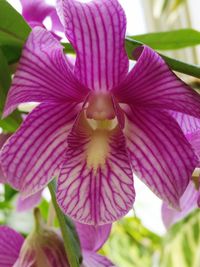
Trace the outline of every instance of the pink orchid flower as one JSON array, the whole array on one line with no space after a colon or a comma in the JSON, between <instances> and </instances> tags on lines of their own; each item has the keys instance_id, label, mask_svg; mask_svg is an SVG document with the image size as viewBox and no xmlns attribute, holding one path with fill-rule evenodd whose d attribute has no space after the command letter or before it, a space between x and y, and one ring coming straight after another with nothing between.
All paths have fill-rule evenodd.
<instances>
[{"instance_id":1,"label":"pink orchid flower","mask_svg":"<svg viewBox=\"0 0 200 267\"><path fill-rule=\"evenodd\" d=\"M1 164L9 182L14 188L20 189L25 197L39 191L47 185L53 177L58 176L57 199L62 210L76 221L93 225L110 223L122 217L132 208L135 197L133 178L133 172L162 199L174 207L179 207L179 200L187 186L197 161L195 154L177 122L168 111L177 111L196 117L200 117L200 96L174 74L159 55L147 46L139 47L134 54L137 62L132 70L128 73L129 61L124 46L124 42L126 27L126 18L123 10L117 0L95 0L87 3L71 0L58 1L58 9L65 26L65 34L77 52L75 66L71 65L63 53L63 48L57 40L43 28L35 27L29 37L24 47L23 53L8 96L3 116L10 114L20 103L29 102L36 102L40 103L27 117L20 128L6 143L1 153Z\"/></svg>"},{"instance_id":2,"label":"pink orchid flower","mask_svg":"<svg viewBox=\"0 0 200 267\"><path fill-rule=\"evenodd\" d=\"M63 27L57 14L56 9L55 7L48 4L47 4L45 0L20 0L22 7L22 14L24 18L30 26L30 27L41 26L43 27L43 22L48 16L51 20L52 25L51 32L58 38L56 34L57 31L62 32L63 32Z\"/></svg>"},{"instance_id":3,"label":"pink orchid flower","mask_svg":"<svg viewBox=\"0 0 200 267\"><path fill-rule=\"evenodd\" d=\"M200 190L198 189L199 185L199 179L197 174L197 185L192 179L186 189L184 193L180 199L180 211L176 210L171 207L166 203L163 203L162 208L162 216L164 225L168 228L182 219L188 215L192 211L200 206ZM176 112L171 112L173 116L179 124L183 131L187 139L192 146L198 159L197 168L200 168L200 120L191 116Z\"/></svg>"},{"instance_id":4,"label":"pink orchid flower","mask_svg":"<svg viewBox=\"0 0 200 267\"><path fill-rule=\"evenodd\" d=\"M26 240L23 236L7 226L0 226L0 267L35 267L33 266L42 267L67 267L69 266L65 255L63 242L59 236L55 232L50 229L42 228L41 232L32 233ZM77 229L80 239L82 250L83 262L81 266L84 267L92 267L96 266L101 267L114 267L113 263L105 257L96 253L103 245L106 241L109 235L111 229L111 225L106 225L97 227L78 224Z\"/></svg>"}]
</instances>

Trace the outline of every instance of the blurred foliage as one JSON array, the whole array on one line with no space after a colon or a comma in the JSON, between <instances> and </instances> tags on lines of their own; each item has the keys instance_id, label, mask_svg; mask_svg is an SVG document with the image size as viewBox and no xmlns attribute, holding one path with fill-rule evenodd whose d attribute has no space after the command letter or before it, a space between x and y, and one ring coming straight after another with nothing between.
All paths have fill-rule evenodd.
<instances>
[{"instance_id":1,"label":"blurred foliage","mask_svg":"<svg viewBox=\"0 0 200 267\"><path fill-rule=\"evenodd\" d=\"M117 266L124 267L151 267L156 266L159 258L162 238L157 235L144 227L139 219L135 217L128 217L118 222L114 223L111 234L109 239L102 249L101 253L108 256Z\"/></svg>"},{"instance_id":2,"label":"blurred foliage","mask_svg":"<svg viewBox=\"0 0 200 267\"><path fill-rule=\"evenodd\" d=\"M168 232L163 241L162 251L161 258L160 267L199 267L200 265L200 210L198 209L194 211L183 220L173 226Z\"/></svg>"},{"instance_id":3,"label":"blurred foliage","mask_svg":"<svg viewBox=\"0 0 200 267\"><path fill-rule=\"evenodd\" d=\"M177 9L181 7L186 1L187 0L155 0L154 3L155 7L157 11L156 13L159 13L156 15L160 16L164 14L167 15L177 11Z\"/></svg>"}]
</instances>

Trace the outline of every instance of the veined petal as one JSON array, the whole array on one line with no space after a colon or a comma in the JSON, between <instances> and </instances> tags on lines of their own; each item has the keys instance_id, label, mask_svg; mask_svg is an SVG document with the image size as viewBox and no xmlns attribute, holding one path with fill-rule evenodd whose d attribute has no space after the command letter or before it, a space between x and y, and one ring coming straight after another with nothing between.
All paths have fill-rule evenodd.
<instances>
[{"instance_id":1,"label":"veined petal","mask_svg":"<svg viewBox=\"0 0 200 267\"><path fill-rule=\"evenodd\" d=\"M111 230L112 224L110 224L99 226L95 226L83 224L76 222L76 228L81 244L82 249L95 252L99 250L101 248L108 238Z\"/></svg>"},{"instance_id":2,"label":"veined petal","mask_svg":"<svg viewBox=\"0 0 200 267\"><path fill-rule=\"evenodd\" d=\"M63 211L75 220L85 224L96 225L108 224L120 218L130 210L134 201L134 192L132 172L125 146L125 139L119 127L109 131L105 129L99 129L93 130L82 116L70 134L68 140L68 148L63 166L58 180L57 199Z\"/></svg>"},{"instance_id":3,"label":"veined petal","mask_svg":"<svg viewBox=\"0 0 200 267\"><path fill-rule=\"evenodd\" d=\"M66 100L81 102L88 93L87 89L80 85L74 76L63 52L63 48L57 40L47 31L43 28L39 27L35 27L29 37L24 47L21 59L10 90L9 91L7 100L4 112L4 116L6 116L14 110L18 104L26 102L37 102L61 100L61 101Z\"/></svg>"},{"instance_id":4,"label":"veined petal","mask_svg":"<svg viewBox=\"0 0 200 267\"><path fill-rule=\"evenodd\" d=\"M176 76L169 68L163 59L155 52L151 48L144 46L136 49L136 57L138 60L136 64L125 80L113 92L120 102L131 104L139 107L152 108L167 109L182 112L195 117L200 117L200 95L193 90Z\"/></svg>"},{"instance_id":5,"label":"veined petal","mask_svg":"<svg viewBox=\"0 0 200 267\"><path fill-rule=\"evenodd\" d=\"M199 160L198 165L199 167L200 165L200 119L187 115L182 113L176 112L171 112L169 113L173 116L180 126L186 137L189 142L193 148L198 159Z\"/></svg>"},{"instance_id":6,"label":"veined petal","mask_svg":"<svg viewBox=\"0 0 200 267\"><path fill-rule=\"evenodd\" d=\"M70 0L64 0L62 1L58 1L59 8L58 8L61 15L61 19L65 24L65 32L67 37L75 49L77 54L75 69L75 74L85 86L93 90L100 90L104 91L109 90L119 84L125 77L128 71L128 64L129 66L128 58L125 51L124 42L126 27L126 18L123 10L117 0L96 0L86 3L82 3L78 1Z\"/></svg>"},{"instance_id":7,"label":"veined petal","mask_svg":"<svg viewBox=\"0 0 200 267\"><path fill-rule=\"evenodd\" d=\"M186 190L182 196L180 200L180 211L178 211L169 207L167 204L168 203L163 203L162 208L162 216L164 224L165 224L166 228L168 228L173 224L184 218L186 216L194 209L198 207L197 205L197 201L199 196L199 192L195 187L193 182L191 181L188 185L188 186Z\"/></svg>"},{"instance_id":8,"label":"veined petal","mask_svg":"<svg viewBox=\"0 0 200 267\"><path fill-rule=\"evenodd\" d=\"M24 238L18 233L12 229L6 226L0 226L0 266L3 267L13 267L13 265L16 261L19 255L20 250L24 241Z\"/></svg>"},{"instance_id":9,"label":"veined petal","mask_svg":"<svg viewBox=\"0 0 200 267\"><path fill-rule=\"evenodd\" d=\"M101 255L97 254L93 252L83 250L83 266L86 267L95 267L93 266L100 267L115 267L115 265L109 260L105 257Z\"/></svg>"},{"instance_id":10,"label":"veined petal","mask_svg":"<svg viewBox=\"0 0 200 267\"><path fill-rule=\"evenodd\" d=\"M179 207L179 200L186 188L192 175L192 173L197 163L197 159L190 145L186 139L177 123L168 113L160 111L147 109L137 109L133 107L126 112L127 116L127 120L125 129L125 133L127 138L127 148L130 154L133 170L141 180L148 185L152 191L165 201L177 208Z\"/></svg>"},{"instance_id":11,"label":"veined petal","mask_svg":"<svg viewBox=\"0 0 200 267\"><path fill-rule=\"evenodd\" d=\"M77 104L61 103L49 103L51 102L41 104L32 111L26 118L19 129L6 143L1 153L1 161L2 167L6 173L8 182L14 187L23 192L24 197L28 196L42 189L54 176L58 174L59 167L62 162L67 145L67 136L77 115Z\"/></svg>"},{"instance_id":12,"label":"veined petal","mask_svg":"<svg viewBox=\"0 0 200 267\"><path fill-rule=\"evenodd\" d=\"M180 126L182 130L187 137L188 134L188 136L194 133L199 130L200 130L200 119L196 118L197 117L190 116L186 114L178 112L170 112L170 113L178 123Z\"/></svg>"},{"instance_id":13,"label":"veined petal","mask_svg":"<svg viewBox=\"0 0 200 267\"><path fill-rule=\"evenodd\" d=\"M0 134L0 150L6 141L10 136L10 134ZM6 183L6 178L2 170L1 165L0 163L0 183Z\"/></svg>"},{"instance_id":14,"label":"veined petal","mask_svg":"<svg viewBox=\"0 0 200 267\"><path fill-rule=\"evenodd\" d=\"M19 212L23 212L31 209L35 207L40 203L41 199L42 190L38 192L26 198L25 198L21 195L19 195L19 197L17 201L17 205L16 210Z\"/></svg>"}]
</instances>

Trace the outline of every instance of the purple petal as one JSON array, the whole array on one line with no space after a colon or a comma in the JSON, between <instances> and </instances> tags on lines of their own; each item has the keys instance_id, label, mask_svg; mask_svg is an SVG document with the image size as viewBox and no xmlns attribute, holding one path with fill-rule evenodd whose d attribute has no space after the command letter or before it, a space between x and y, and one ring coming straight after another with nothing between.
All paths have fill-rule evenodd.
<instances>
[{"instance_id":1,"label":"purple petal","mask_svg":"<svg viewBox=\"0 0 200 267\"><path fill-rule=\"evenodd\" d=\"M171 112L169 113L173 116L180 126L186 137L189 142L193 148L197 157L199 161L198 165L200 168L200 119L187 115L182 113L176 112Z\"/></svg>"},{"instance_id":2,"label":"purple petal","mask_svg":"<svg viewBox=\"0 0 200 267\"><path fill-rule=\"evenodd\" d=\"M82 224L77 222L76 225L76 229L78 233L81 244L82 249L95 252L99 250L101 248L108 238L111 230L112 225L110 224L105 225L101 226L94 226Z\"/></svg>"},{"instance_id":3,"label":"purple petal","mask_svg":"<svg viewBox=\"0 0 200 267\"><path fill-rule=\"evenodd\" d=\"M54 10L54 7L49 5L44 1L46 0L20 0L20 1L22 5L22 14L25 19L28 23L31 22L37 22L42 23L45 18Z\"/></svg>"},{"instance_id":4,"label":"purple petal","mask_svg":"<svg viewBox=\"0 0 200 267\"><path fill-rule=\"evenodd\" d=\"M92 225L99 225L111 223L125 215L132 207L134 200L134 194L133 179L128 157L125 146L125 140L121 130L117 127L111 131L100 129L93 130L82 116L79 121L75 126L68 139L68 149L66 155L65 162L62 168L58 181L57 199L63 211L70 216L76 221Z\"/></svg>"},{"instance_id":5,"label":"purple petal","mask_svg":"<svg viewBox=\"0 0 200 267\"><path fill-rule=\"evenodd\" d=\"M19 212L23 212L31 209L35 207L40 203L41 199L42 190L26 198L22 198L24 197L21 195L19 195L19 198L18 198L16 210Z\"/></svg>"},{"instance_id":6,"label":"purple petal","mask_svg":"<svg viewBox=\"0 0 200 267\"><path fill-rule=\"evenodd\" d=\"M177 112L171 112L169 113L173 116L180 126L185 135L189 137L189 135L194 133L198 130L200 130L200 119L193 117L183 113Z\"/></svg>"},{"instance_id":7,"label":"purple petal","mask_svg":"<svg viewBox=\"0 0 200 267\"><path fill-rule=\"evenodd\" d=\"M19 255L20 250L23 243L24 239L20 234L10 228L6 226L0 226L0 266L3 267L12 267L13 265L16 261Z\"/></svg>"},{"instance_id":8,"label":"purple petal","mask_svg":"<svg viewBox=\"0 0 200 267\"><path fill-rule=\"evenodd\" d=\"M23 50L22 56L9 93L4 112L4 116L6 116L14 110L18 104L26 102L37 102L61 100L61 101L68 100L81 102L88 93L88 90L78 83L74 76L63 52L63 48L60 44L51 34L41 27L34 28L27 41Z\"/></svg>"},{"instance_id":9,"label":"purple petal","mask_svg":"<svg viewBox=\"0 0 200 267\"><path fill-rule=\"evenodd\" d=\"M167 228L168 228L173 224L184 218L186 216L194 209L197 208L197 203L199 195L199 193L196 189L193 182L191 181L188 185L187 189L186 190L182 196L180 200L180 207L181 211L178 211L168 207L167 203L163 203L162 208L162 215L163 221L166 227Z\"/></svg>"},{"instance_id":10,"label":"purple petal","mask_svg":"<svg viewBox=\"0 0 200 267\"><path fill-rule=\"evenodd\" d=\"M2 167L7 175L8 182L15 188L20 189L24 196L28 196L44 188L51 179L56 175L62 162L67 145L67 136L77 115L77 104L61 103L51 103L41 104L30 113L27 117L18 131L8 140L3 149L1 155L1 161Z\"/></svg>"},{"instance_id":11,"label":"purple petal","mask_svg":"<svg viewBox=\"0 0 200 267\"><path fill-rule=\"evenodd\" d=\"M95 267L93 266L100 267L114 267L117 265L115 265L109 260L105 257L101 255L99 255L93 252L85 251L83 249L83 266L90 267Z\"/></svg>"},{"instance_id":12,"label":"purple petal","mask_svg":"<svg viewBox=\"0 0 200 267\"><path fill-rule=\"evenodd\" d=\"M63 1L58 1L59 7L59 13L61 13L61 20L64 20L65 26L65 32L69 40L72 44L76 51L77 55L75 70L75 74L85 86L93 90L102 90L104 91L109 90L119 84L125 77L128 71L128 64L129 66L128 58L125 51L124 42L126 27L126 18L123 10L117 0L95 0L88 3L80 3L79 1L69 0L65 0Z\"/></svg>"},{"instance_id":13,"label":"purple petal","mask_svg":"<svg viewBox=\"0 0 200 267\"><path fill-rule=\"evenodd\" d=\"M63 32L64 30L63 26L60 20L56 11L56 9L55 9L51 12L50 16L52 23L52 29L50 29L54 32L59 31L59 32Z\"/></svg>"},{"instance_id":14,"label":"purple petal","mask_svg":"<svg viewBox=\"0 0 200 267\"><path fill-rule=\"evenodd\" d=\"M6 141L10 136L10 134L0 134L0 150ZM2 170L1 165L0 166L0 183L6 183L6 178Z\"/></svg>"},{"instance_id":15,"label":"purple petal","mask_svg":"<svg viewBox=\"0 0 200 267\"><path fill-rule=\"evenodd\" d=\"M188 184L193 171L197 163L197 160L192 149L175 120L165 112L155 110L145 109L143 110L132 107L127 113L127 124L125 129L127 140L127 146L131 158L133 170L137 175L140 178L149 186L152 191L165 201L177 208L179 207L179 199L185 190Z\"/></svg>"},{"instance_id":16,"label":"purple petal","mask_svg":"<svg viewBox=\"0 0 200 267\"><path fill-rule=\"evenodd\" d=\"M136 51L138 60L136 64L125 80L120 86L113 91L116 97L122 102L130 104L134 104L134 106L149 108L167 109L182 112L192 116L200 117L200 98L199 94L194 91L187 85L183 82L170 70L168 66L162 58L155 52L150 48L145 46L137 49Z\"/></svg>"}]
</instances>

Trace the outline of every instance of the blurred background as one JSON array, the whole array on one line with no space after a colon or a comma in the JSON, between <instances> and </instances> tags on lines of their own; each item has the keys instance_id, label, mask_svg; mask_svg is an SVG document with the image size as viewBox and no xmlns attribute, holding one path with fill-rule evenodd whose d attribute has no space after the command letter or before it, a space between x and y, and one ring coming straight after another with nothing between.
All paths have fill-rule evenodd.
<instances>
[{"instance_id":1,"label":"blurred background","mask_svg":"<svg viewBox=\"0 0 200 267\"><path fill-rule=\"evenodd\" d=\"M200 213L198 209L193 211L185 218L167 230L164 226L162 219L161 209L162 203L148 188L135 177L135 185L137 194L134 209L122 220L114 224L110 238L101 251L101 253L107 256L120 267L200 267ZM189 28L200 30L200 17L199 19L200 4L200 0L119 0L125 10L127 17L127 36L138 35L153 32L168 31L176 29ZM18 196L15 191L8 186L0 186L0 223L9 225L25 234L29 232L32 226L32 212L15 212L15 207ZM162 53L189 63L196 64L200 64L200 47L196 46L191 48L168 51L162 51ZM40 205L44 218L47 218L48 208L50 198L48 190L43 191L43 199ZM21 6L18 0L8 0L20 13L21 11ZM199 85L199 80L185 76L184 79L198 87ZM50 22L47 17L44 25L48 27ZM47 2L54 5L56 1L48 0Z\"/></svg>"}]
</instances>

